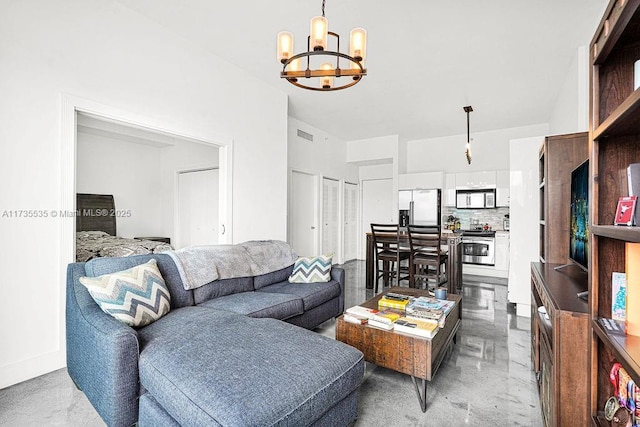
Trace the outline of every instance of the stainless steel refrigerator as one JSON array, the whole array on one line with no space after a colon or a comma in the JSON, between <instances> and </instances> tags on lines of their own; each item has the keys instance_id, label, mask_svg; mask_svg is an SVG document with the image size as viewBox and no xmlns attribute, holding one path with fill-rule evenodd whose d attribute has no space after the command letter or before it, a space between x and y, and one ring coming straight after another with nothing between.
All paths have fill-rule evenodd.
<instances>
[{"instance_id":1,"label":"stainless steel refrigerator","mask_svg":"<svg viewBox=\"0 0 640 427\"><path fill-rule=\"evenodd\" d=\"M409 224L414 225L430 225L439 226L441 223L441 189L422 189L418 190L399 190L399 211L409 211Z\"/></svg>"}]
</instances>

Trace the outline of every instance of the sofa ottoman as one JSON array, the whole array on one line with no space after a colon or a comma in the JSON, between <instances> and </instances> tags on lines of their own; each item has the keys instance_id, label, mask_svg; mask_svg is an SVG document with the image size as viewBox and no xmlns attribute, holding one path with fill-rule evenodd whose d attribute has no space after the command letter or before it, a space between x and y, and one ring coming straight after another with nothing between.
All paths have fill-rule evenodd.
<instances>
[{"instance_id":1,"label":"sofa ottoman","mask_svg":"<svg viewBox=\"0 0 640 427\"><path fill-rule=\"evenodd\" d=\"M160 425L207 426L270 426L345 425L357 417L357 407L354 403L364 372L364 362L362 353L337 341L275 319L250 317L222 310L193 306L178 309L138 332L140 343L140 383L146 394L141 395L138 422L141 427Z\"/></svg>"}]
</instances>

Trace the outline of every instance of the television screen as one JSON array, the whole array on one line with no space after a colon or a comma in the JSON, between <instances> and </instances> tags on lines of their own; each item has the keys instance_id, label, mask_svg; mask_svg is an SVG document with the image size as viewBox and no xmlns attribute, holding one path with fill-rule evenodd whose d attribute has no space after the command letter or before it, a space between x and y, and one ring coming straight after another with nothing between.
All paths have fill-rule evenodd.
<instances>
[{"instance_id":1,"label":"television screen","mask_svg":"<svg viewBox=\"0 0 640 427\"><path fill-rule=\"evenodd\" d=\"M586 160L571 172L571 190L570 213L570 230L569 253L569 259L584 269L588 270L589 244L589 216L588 212L589 196L589 161Z\"/></svg>"}]
</instances>

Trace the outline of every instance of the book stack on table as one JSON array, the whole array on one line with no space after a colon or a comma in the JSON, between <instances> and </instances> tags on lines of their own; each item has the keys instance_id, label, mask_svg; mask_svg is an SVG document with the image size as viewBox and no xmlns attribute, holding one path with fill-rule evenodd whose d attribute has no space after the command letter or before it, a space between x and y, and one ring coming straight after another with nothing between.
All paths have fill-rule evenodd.
<instances>
[{"instance_id":1,"label":"book stack on table","mask_svg":"<svg viewBox=\"0 0 640 427\"><path fill-rule=\"evenodd\" d=\"M393 330L430 339L444 326L446 316L455 305L455 301L442 300L431 297L415 297L394 293L388 293L378 300L378 310L361 306L355 306L347 309L344 315L344 321L352 323L371 326L387 330Z\"/></svg>"},{"instance_id":2,"label":"book stack on table","mask_svg":"<svg viewBox=\"0 0 640 427\"><path fill-rule=\"evenodd\" d=\"M396 320L394 328L396 331L428 338L435 336L439 329L439 325L437 321L422 319L407 317L403 316Z\"/></svg>"},{"instance_id":3,"label":"book stack on table","mask_svg":"<svg viewBox=\"0 0 640 427\"><path fill-rule=\"evenodd\" d=\"M381 310L388 309L392 309L399 310L403 312L405 311L406 307L410 302L412 298L410 296L394 293L386 293L378 302L378 308Z\"/></svg>"}]
</instances>

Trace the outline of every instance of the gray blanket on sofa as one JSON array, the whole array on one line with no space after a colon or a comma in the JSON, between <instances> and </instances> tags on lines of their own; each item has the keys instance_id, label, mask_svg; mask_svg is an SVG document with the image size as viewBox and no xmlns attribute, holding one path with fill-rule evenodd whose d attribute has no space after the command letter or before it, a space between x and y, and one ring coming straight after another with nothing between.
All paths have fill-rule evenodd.
<instances>
[{"instance_id":1,"label":"gray blanket on sofa","mask_svg":"<svg viewBox=\"0 0 640 427\"><path fill-rule=\"evenodd\" d=\"M263 241L250 241L235 245L208 245L187 247L179 250L166 252L174 261L180 274L185 290L194 289L216 280L230 278L256 276L283 269L293 264L296 260L297 256L290 246L285 242L276 240L267 240Z\"/></svg>"}]
</instances>

